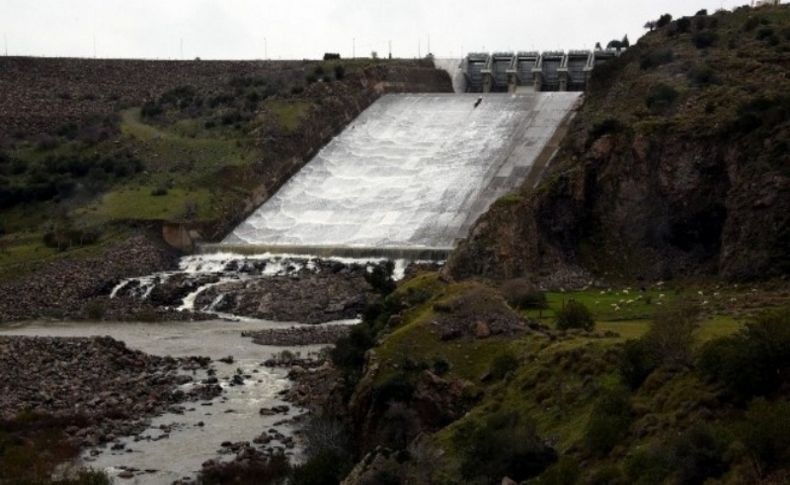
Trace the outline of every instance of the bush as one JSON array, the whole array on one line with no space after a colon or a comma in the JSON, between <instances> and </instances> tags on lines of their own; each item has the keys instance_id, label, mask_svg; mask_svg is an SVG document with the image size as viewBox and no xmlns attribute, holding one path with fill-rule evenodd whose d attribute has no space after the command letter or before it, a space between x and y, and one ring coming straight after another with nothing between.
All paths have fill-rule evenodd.
<instances>
[{"instance_id":1,"label":"bush","mask_svg":"<svg viewBox=\"0 0 790 485\"><path fill-rule=\"evenodd\" d=\"M644 449L638 449L628 457L625 463L624 469L626 477L628 481L640 484L653 484L658 485L664 483L665 479L674 471L672 465L668 450L666 450L661 447L651 447Z\"/></svg>"},{"instance_id":2,"label":"bush","mask_svg":"<svg viewBox=\"0 0 790 485\"><path fill-rule=\"evenodd\" d=\"M671 454L672 464L676 471L677 483L706 483L706 479L717 478L727 470L727 464L724 458L728 444L718 436L710 427L703 425L696 425L679 436L671 445Z\"/></svg>"},{"instance_id":3,"label":"bush","mask_svg":"<svg viewBox=\"0 0 790 485\"><path fill-rule=\"evenodd\" d=\"M647 334L643 338L655 362L661 365L686 365L691 364L693 357L693 349L695 341L694 333L698 327L698 321L700 312L698 307L690 302L682 301L669 307L665 307L655 313Z\"/></svg>"},{"instance_id":4,"label":"bush","mask_svg":"<svg viewBox=\"0 0 790 485\"><path fill-rule=\"evenodd\" d=\"M697 12L696 12L695 16L698 17L703 16L707 16L708 14L708 10L706 9L702 9Z\"/></svg>"},{"instance_id":5,"label":"bush","mask_svg":"<svg viewBox=\"0 0 790 485\"><path fill-rule=\"evenodd\" d=\"M334 75L336 80L343 80L345 77L346 73L345 69L343 65L337 64L334 68Z\"/></svg>"},{"instance_id":6,"label":"bush","mask_svg":"<svg viewBox=\"0 0 790 485\"><path fill-rule=\"evenodd\" d=\"M398 402L407 403L411 401L415 389L408 376L402 372L394 375L381 384L374 388L372 392L372 404L374 408L380 411L384 410L389 404Z\"/></svg>"},{"instance_id":7,"label":"bush","mask_svg":"<svg viewBox=\"0 0 790 485\"><path fill-rule=\"evenodd\" d=\"M492 364L490 375L494 380L500 380L519 367L519 359L511 352L506 352L496 356Z\"/></svg>"},{"instance_id":8,"label":"bush","mask_svg":"<svg viewBox=\"0 0 790 485\"><path fill-rule=\"evenodd\" d=\"M715 43L718 37L716 33L711 31L702 31L694 34L692 38L692 42L698 49L702 49L710 47Z\"/></svg>"},{"instance_id":9,"label":"bush","mask_svg":"<svg viewBox=\"0 0 790 485\"><path fill-rule=\"evenodd\" d=\"M582 472L579 463L575 458L568 456L562 456L556 463L552 465L537 479L530 481L530 485L575 485L579 483L582 476Z\"/></svg>"},{"instance_id":10,"label":"bush","mask_svg":"<svg viewBox=\"0 0 790 485\"><path fill-rule=\"evenodd\" d=\"M758 468L758 472L763 476L769 472L790 462L790 403L783 400L769 402L762 398L758 398L751 403L745 415L745 421L740 427L739 436Z\"/></svg>"},{"instance_id":11,"label":"bush","mask_svg":"<svg viewBox=\"0 0 790 485\"><path fill-rule=\"evenodd\" d=\"M461 473L465 479L480 479L490 483L500 483L501 479L506 476L517 481L522 481L538 475L557 460L556 452L545 444L538 436L533 422L521 417L518 413L500 411L488 416L483 423L464 422L457 430L453 437L454 443L461 453Z\"/></svg>"},{"instance_id":12,"label":"bush","mask_svg":"<svg viewBox=\"0 0 790 485\"><path fill-rule=\"evenodd\" d=\"M364 276L366 281L371 285L371 287L383 296L387 296L395 290L396 284L392 278L394 271L394 263L390 259L380 264L375 265L370 272L365 272Z\"/></svg>"},{"instance_id":13,"label":"bush","mask_svg":"<svg viewBox=\"0 0 790 485\"><path fill-rule=\"evenodd\" d=\"M578 329L583 329L591 332L595 326L594 318L588 308L583 304L574 300L569 300L562 309L557 312L556 319L556 325L559 330Z\"/></svg>"},{"instance_id":14,"label":"bush","mask_svg":"<svg viewBox=\"0 0 790 485\"><path fill-rule=\"evenodd\" d=\"M105 314L106 309L104 303L97 301L92 301L85 305L85 312L87 316L90 320L97 321L102 320Z\"/></svg>"},{"instance_id":15,"label":"bush","mask_svg":"<svg viewBox=\"0 0 790 485\"><path fill-rule=\"evenodd\" d=\"M599 138L608 134L614 134L623 131L625 127L617 118L607 118L602 120L595 122L589 131L589 136L590 140L596 140Z\"/></svg>"},{"instance_id":16,"label":"bush","mask_svg":"<svg viewBox=\"0 0 790 485\"><path fill-rule=\"evenodd\" d=\"M663 14L658 20L655 27L660 28L665 27L671 23L673 18L671 14Z\"/></svg>"},{"instance_id":17,"label":"bush","mask_svg":"<svg viewBox=\"0 0 790 485\"><path fill-rule=\"evenodd\" d=\"M698 87L703 87L720 83L720 82L716 73L710 66L704 65L702 66L696 66L689 70L688 77L691 82Z\"/></svg>"},{"instance_id":18,"label":"bush","mask_svg":"<svg viewBox=\"0 0 790 485\"><path fill-rule=\"evenodd\" d=\"M674 53L672 49L668 48L661 48L657 49L652 49L642 55L640 59L640 67L642 70L646 70L670 63L674 60Z\"/></svg>"},{"instance_id":19,"label":"bush","mask_svg":"<svg viewBox=\"0 0 790 485\"><path fill-rule=\"evenodd\" d=\"M620 359L619 370L623 383L629 388L633 390L638 389L647 378L657 367L655 360L649 351L648 346L644 340L639 339L637 340L630 340L625 343Z\"/></svg>"},{"instance_id":20,"label":"bush","mask_svg":"<svg viewBox=\"0 0 790 485\"><path fill-rule=\"evenodd\" d=\"M289 483L292 485L336 485L342 481L351 470L353 463L346 455L331 450L327 450L312 456L302 464L297 466L293 469Z\"/></svg>"},{"instance_id":21,"label":"bush","mask_svg":"<svg viewBox=\"0 0 790 485\"><path fill-rule=\"evenodd\" d=\"M746 401L754 397L771 395L787 382L790 371L790 312L785 310L763 313L736 335L717 339L707 343L702 349L698 361L698 367L708 377L723 384L737 400Z\"/></svg>"},{"instance_id":22,"label":"bush","mask_svg":"<svg viewBox=\"0 0 790 485\"><path fill-rule=\"evenodd\" d=\"M168 188L165 186L160 186L151 190L151 195L157 197L164 196L168 194Z\"/></svg>"},{"instance_id":23,"label":"bush","mask_svg":"<svg viewBox=\"0 0 790 485\"><path fill-rule=\"evenodd\" d=\"M631 410L628 393L622 389L608 391L596 402L585 431L584 441L587 448L591 453L601 457L606 455L626 436L632 420Z\"/></svg>"},{"instance_id":24,"label":"bush","mask_svg":"<svg viewBox=\"0 0 790 485\"><path fill-rule=\"evenodd\" d=\"M672 87L665 84L661 83L652 87L649 92L646 100L646 104L649 109L655 113L664 111L670 107L675 101L679 97L679 93Z\"/></svg>"},{"instance_id":25,"label":"bush","mask_svg":"<svg viewBox=\"0 0 790 485\"><path fill-rule=\"evenodd\" d=\"M683 17L679 19L675 23L676 25L679 33L686 33L690 31L691 27L691 19L687 17Z\"/></svg>"},{"instance_id":26,"label":"bush","mask_svg":"<svg viewBox=\"0 0 790 485\"><path fill-rule=\"evenodd\" d=\"M534 309L543 309L548 308L548 305L545 293L536 289L527 279L515 279L505 282L501 287L500 291L507 302L511 307L521 310Z\"/></svg>"}]
</instances>

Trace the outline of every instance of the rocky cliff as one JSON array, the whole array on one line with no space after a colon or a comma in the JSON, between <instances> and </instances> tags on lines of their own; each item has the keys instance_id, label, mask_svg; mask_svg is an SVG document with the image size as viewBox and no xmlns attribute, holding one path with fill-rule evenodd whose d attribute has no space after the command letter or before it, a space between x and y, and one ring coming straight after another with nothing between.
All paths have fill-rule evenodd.
<instances>
[{"instance_id":1,"label":"rocky cliff","mask_svg":"<svg viewBox=\"0 0 790 485\"><path fill-rule=\"evenodd\" d=\"M596 70L583 106L562 148L539 187L503 199L486 214L451 259L448 269L456 277L479 275L496 278L536 275L559 284L586 282L588 273L610 278L653 279L712 274L733 279L755 279L786 275L790 267L786 244L790 233L790 84L790 7L778 6L681 18L651 32L615 61Z\"/></svg>"}]
</instances>

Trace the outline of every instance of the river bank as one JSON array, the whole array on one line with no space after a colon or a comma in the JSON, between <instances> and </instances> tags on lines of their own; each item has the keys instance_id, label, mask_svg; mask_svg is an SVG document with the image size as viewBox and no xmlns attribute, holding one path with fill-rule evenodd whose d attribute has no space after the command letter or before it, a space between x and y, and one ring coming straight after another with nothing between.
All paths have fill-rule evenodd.
<instances>
[{"instance_id":1,"label":"river bank","mask_svg":"<svg viewBox=\"0 0 790 485\"><path fill-rule=\"evenodd\" d=\"M89 426L67 430L81 452L81 464L102 470L126 483L172 483L177 480L190 481L206 465L231 461L253 449L264 456L283 454L298 460L300 449L297 421L304 418L304 410L289 397L292 373L306 372L304 360L309 353L320 351L321 346L278 347L257 345L240 334L266 328L288 330L289 325L258 321L231 322L214 320L201 322L139 323L21 323L0 325L0 359L11 359L4 368L14 370L3 374L3 410L17 411L32 403L43 402L44 409L53 411L91 408ZM106 419L115 404L125 411L115 420ZM286 364L280 357L285 350L294 360ZM48 397L37 398L42 392L54 398L47 405ZM61 392L63 386L74 389L70 394ZM204 355L208 358L196 359L191 355ZM213 394L203 393L200 389L211 389ZM145 396L141 404L135 396Z\"/></svg>"}]
</instances>

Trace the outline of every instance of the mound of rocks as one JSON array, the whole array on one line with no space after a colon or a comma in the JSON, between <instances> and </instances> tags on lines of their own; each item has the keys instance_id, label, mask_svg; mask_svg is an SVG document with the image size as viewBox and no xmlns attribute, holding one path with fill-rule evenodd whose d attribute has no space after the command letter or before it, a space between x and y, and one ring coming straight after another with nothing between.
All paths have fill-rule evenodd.
<instances>
[{"instance_id":1,"label":"mound of rocks","mask_svg":"<svg viewBox=\"0 0 790 485\"><path fill-rule=\"evenodd\" d=\"M269 329L257 331L243 332L241 336L252 338L254 343L261 345L272 346L300 346L324 344L333 344L342 338L350 334L352 326L348 325L329 325L325 326L295 327L283 329Z\"/></svg>"},{"instance_id":2,"label":"mound of rocks","mask_svg":"<svg viewBox=\"0 0 790 485\"><path fill-rule=\"evenodd\" d=\"M178 387L193 380L185 371L208 368L211 359L198 357L181 359L151 356L138 351L128 349L125 344L107 337L80 338L0 337L0 420L13 421L23 412L69 420L72 424L65 430L79 446L94 446L121 436L139 432L145 426L139 420L160 414L183 401L211 399L223 392L218 385L196 385L186 392ZM70 419L77 416L82 419Z\"/></svg>"}]
</instances>

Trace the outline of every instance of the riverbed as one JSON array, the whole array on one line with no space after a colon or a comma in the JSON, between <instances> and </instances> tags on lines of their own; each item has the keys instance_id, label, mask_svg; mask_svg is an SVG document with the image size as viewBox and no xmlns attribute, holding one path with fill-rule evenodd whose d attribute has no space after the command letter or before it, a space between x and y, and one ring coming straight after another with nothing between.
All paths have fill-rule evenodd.
<instances>
[{"instance_id":1,"label":"riverbed","mask_svg":"<svg viewBox=\"0 0 790 485\"><path fill-rule=\"evenodd\" d=\"M156 323L82 323L38 322L0 325L0 335L67 337L109 336L126 343L128 347L153 355L178 357L205 356L212 358L217 377L224 391L219 397L207 402L185 403L183 413L168 413L153 419L148 430L136 437L123 438L98 449L84 451L82 458L84 465L107 471L111 477L133 477L117 479L116 483L141 484L169 484L180 478L192 477L208 459L230 459L233 455L219 455L223 442L250 442L264 431L274 428L287 436L293 432L292 425L281 423L303 412L290 406L288 412L269 416L261 416L260 409L286 405L278 395L288 387L287 370L266 367L261 364L284 350L301 353L304 357L311 352L320 350L321 346L310 346L294 348L260 346L241 336L241 332L271 328L287 328L294 325L257 320L245 320L236 322L220 321ZM289 449L282 445L282 450L298 459L300 451L298 445ZM242 385L230 385L234 374L244 375ZM218 361L229 356L233 358L232 364ZM196 378L206 377L197 373Z\"/></svg>"}]
</instances>

